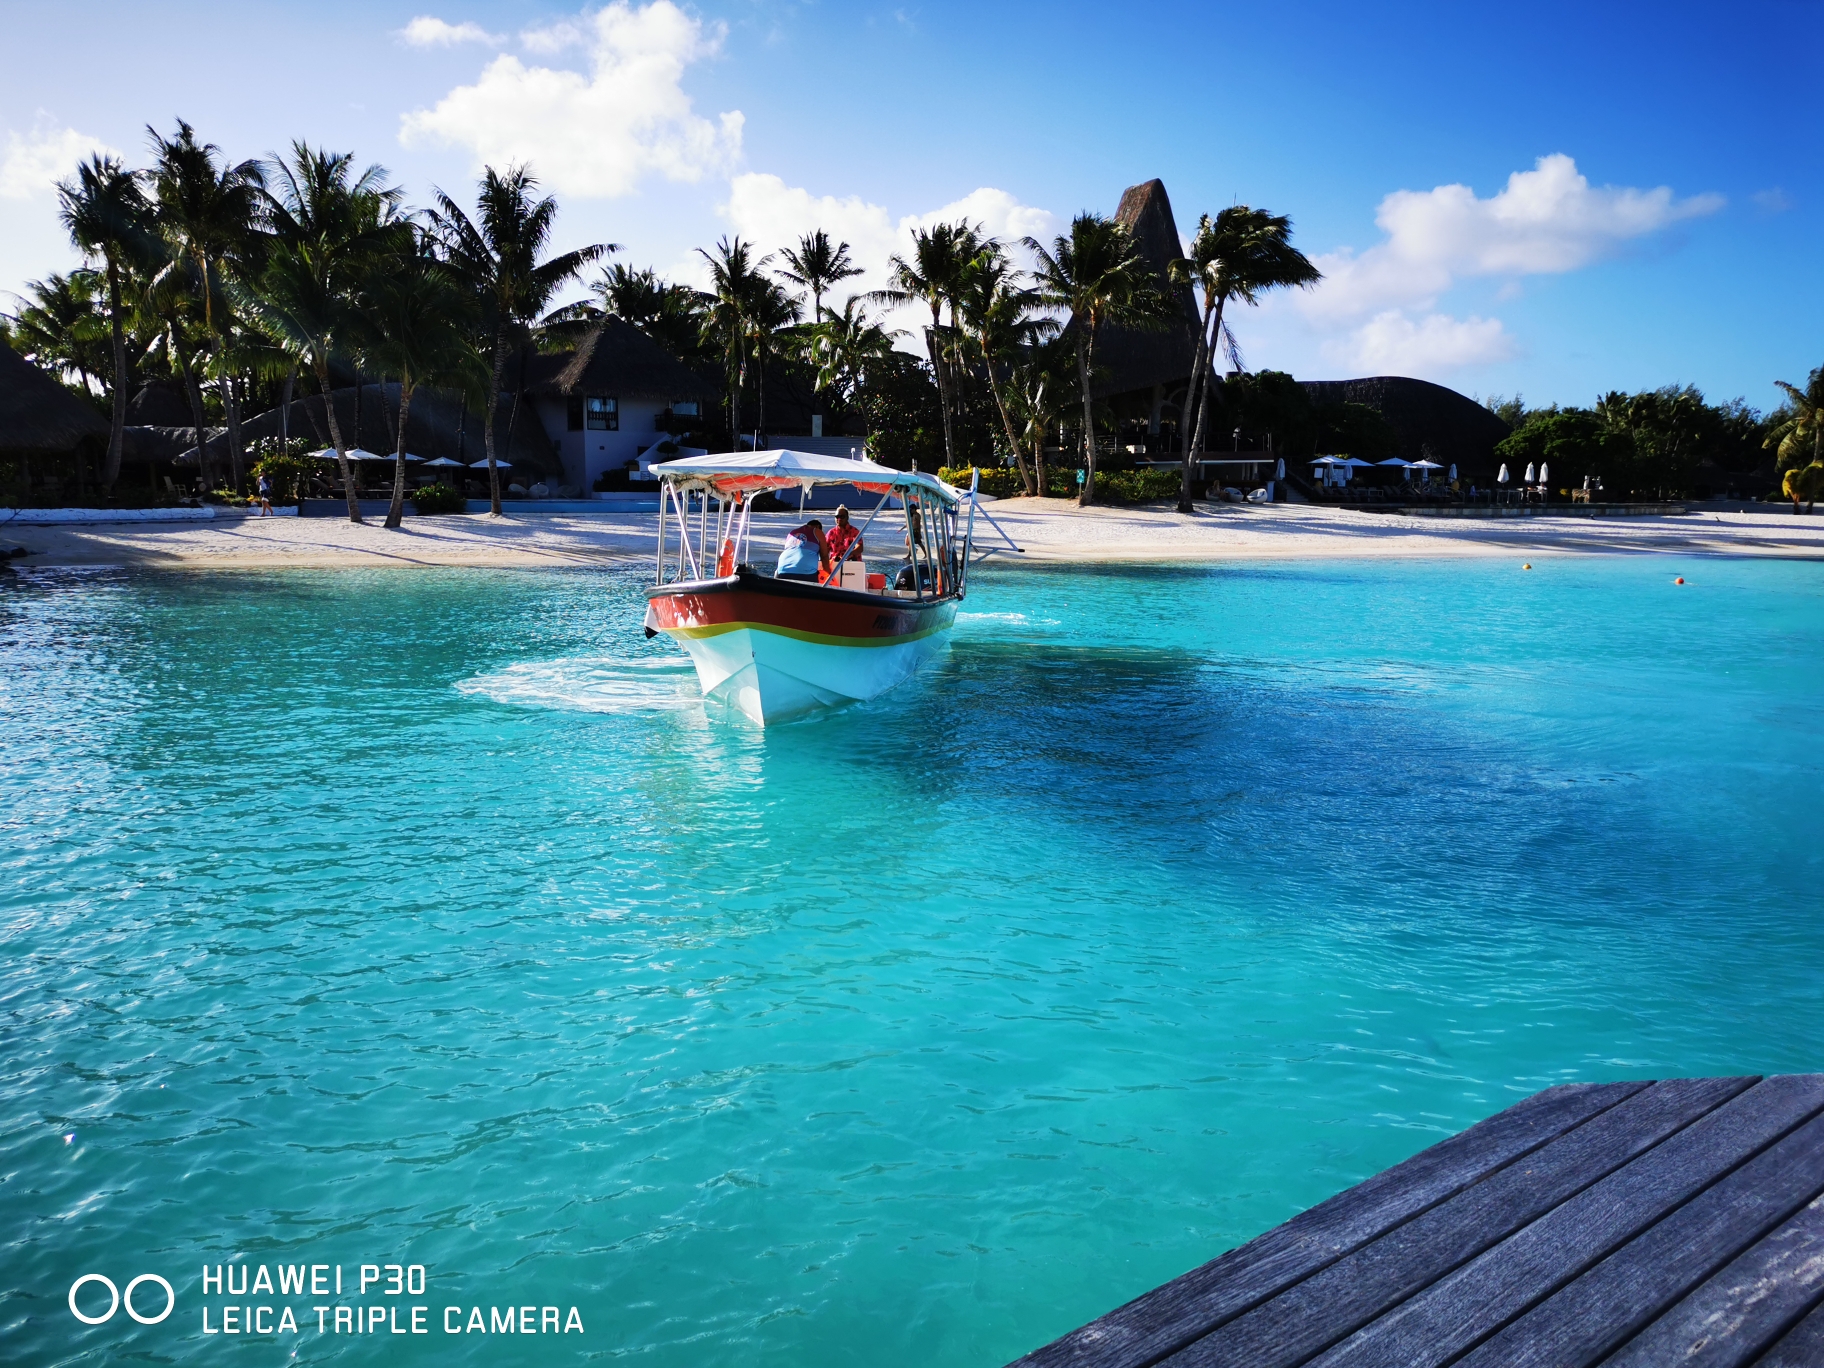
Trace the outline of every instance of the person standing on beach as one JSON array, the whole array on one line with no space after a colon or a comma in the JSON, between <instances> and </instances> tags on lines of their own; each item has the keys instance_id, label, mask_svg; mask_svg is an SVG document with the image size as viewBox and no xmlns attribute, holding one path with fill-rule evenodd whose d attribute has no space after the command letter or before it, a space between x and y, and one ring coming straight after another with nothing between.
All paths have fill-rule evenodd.
<instances>
[{"instance_id":1,"label":"person standing on beach","mask_svg":"<svg viewBox=\"0 0 1824 1368\"><path fill-rule=\"evenodd\" d=\"M261 517L276 515L270 501L273 490L273 483L269 475L264 473L258 478L257 491Z\"/></svg>"}]
</instances>

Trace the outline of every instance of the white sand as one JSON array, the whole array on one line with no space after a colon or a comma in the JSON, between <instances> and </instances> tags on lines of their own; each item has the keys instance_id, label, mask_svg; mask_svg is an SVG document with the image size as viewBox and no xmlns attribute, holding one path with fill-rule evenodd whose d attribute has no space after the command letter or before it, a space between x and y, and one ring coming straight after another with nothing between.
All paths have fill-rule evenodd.
<instances>
[{"instance_id":1,"label":"white sand","mask_svg":"<svg viewBox=\"0 0 1824 1368\"><path fill-rule=\"evenodd\" d=\"M997 563L1361 557L1435 557L1626 553L1824 558L1824 517L1795 517L1789 512L1699 512L1663 517L1464 519L1394 516L1301 505L1227 506L1183 516L1168 510L1078 509L1066 500L1006 500L983 506L1025 548L1026 556L996 555ZM35 554L13 565L125 565L187 568L509 566L555 567L644 560L653 554L656 514L408 517L400 531L336 518L226 520L191 524L0 528L0 546L23 545ZM757 542L769 547L797 518L774 514L755 518ZM977 547L998 545L993 529L978 521ZM876 545L899 543L896 517L883 538L875 528Z\"/></svg>"}]
</instances>

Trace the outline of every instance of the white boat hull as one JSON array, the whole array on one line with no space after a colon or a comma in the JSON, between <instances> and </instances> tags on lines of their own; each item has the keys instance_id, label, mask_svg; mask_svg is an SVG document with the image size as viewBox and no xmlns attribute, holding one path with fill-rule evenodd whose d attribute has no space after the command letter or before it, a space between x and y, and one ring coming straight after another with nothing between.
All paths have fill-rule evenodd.
<instances>
[{"instance_id":1,"label":"white boat hull","mask_svg":"<svg viewBox=\"0 0 1824 1368\"><path fill-rule=\"evenodd\" d=\"M708 634L676 630L669 632L692 657L705 698L725 702L762 726L800 717L819 710L874 698L905 681L947 645L949 621L939 628L908 640L861 645L823 643L756 626L735 626Z\"/></svg>"}]
</instances>

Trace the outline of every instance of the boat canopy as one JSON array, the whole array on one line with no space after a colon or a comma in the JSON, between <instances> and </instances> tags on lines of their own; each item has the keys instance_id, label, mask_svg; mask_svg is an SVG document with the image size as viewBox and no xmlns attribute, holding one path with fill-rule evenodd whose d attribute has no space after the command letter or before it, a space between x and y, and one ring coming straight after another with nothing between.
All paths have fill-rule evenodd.
<instances>
[{"instance_id":1,"label":"boat canopy","mask_svg":"<svg viewBox=\"0 0 1824 1368\"><path fill-rule=\"evenodd\" d=\"M794 487L809 488L821 485L851 484L874 494L907 493L919 489L954 507L962 500L959 491L928 473L899 471L867 460L779 449L688 457L654 464L650 470L687 488L702 488L724 497Z\"/></svg>"}]
</instances>

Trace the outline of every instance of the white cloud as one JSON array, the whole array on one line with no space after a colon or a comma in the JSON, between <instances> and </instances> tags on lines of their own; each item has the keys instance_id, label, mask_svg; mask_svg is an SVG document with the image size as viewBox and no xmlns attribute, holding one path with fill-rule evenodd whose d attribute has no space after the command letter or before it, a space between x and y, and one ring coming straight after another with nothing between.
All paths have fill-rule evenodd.
<instances>
[{"instance_id":1,"label":"white cloud","mask_svg":"<svg viewBox=\"0 0 1824 1368\"><path fill-rule=\"evenodd\" d=\"M93 152L120 155L98 139L68 127L58 128L46 113L40 111L30 133L25 135L11 130L7 131L5 151L0 154L0 198L22 200L53 195L57 182L72 175L79 164Z\"/></svg>"},{"instance_id":2,"label":"white cloud","mask_svg":"<svg viewBox=\"0 0 1824 1368\"><path fill-rule=\"evenodd\" d=\"M1416 321L1400 310L1391 309L1378 314L1343 337L1322 344L1324 359L1362 374L1431 374L1511 359L1517 354L1513 341L1499 319L1473 316L1461 320L1436 312Z\"/></svg>"},{"instance_id":3,"label":"white cloud","mask_svg":"<svg viewBox=\"0 0 1824 1368\"><path fill-rule=\"evenodd\" d=\"M417 47L445 47L468 43L474 43L490 46L501 46L504 36L491 34L472 21L452 24L433 16L422 15L413 18L397 35L407 45Z\"/></svg>"},{"instance_id":4,"label":"white cloud","mask_svg":"<svg viewBox=\"0 0 1824 1368\"><path fill-rule=\"evenodd\" d=\"M1463 184L1444 185L1425 192L1399 190L1383 198L1375 218L1387 239L1358 255L1347 249L1314 258L1326 279L1300 299L1300 309L1313 319L1358 319L1391 307L1427 309L1461 277L1560 274L1579 269L1615 252L1627 242L1659 231L1678 221L1715 212L1724 202L1710 193L1679 200L1668 186L1647 190L1623 187L1592 187L1568 155L1541 156L1533 170L1512 172L1504 190L1485 200Z\"/></svg>"},{"instance_id":5,"label":"white cloud","mask_svg":"<svg viewBox=\"0 0 1824 1368\"><path fill-rule=\"evenodd\" d=\"M689 64L716 54L725 33L724 25L707 26L667 0L656 0L638 9L619 2L572 22L522 35L528 49L556 53L578 45L586 49L589 72L525 64L509 54L494 59L474 84L454 89L432 108L405 115L400 140L408 146L428 142L469 147L479 166L529 162L547 187L576 196L610 198L631 194L648 174L690 184L729 167L740 155L744 119L740 112L725 112L714 122L695 114L680 81Z\"/></svg>"}]
</instances>

